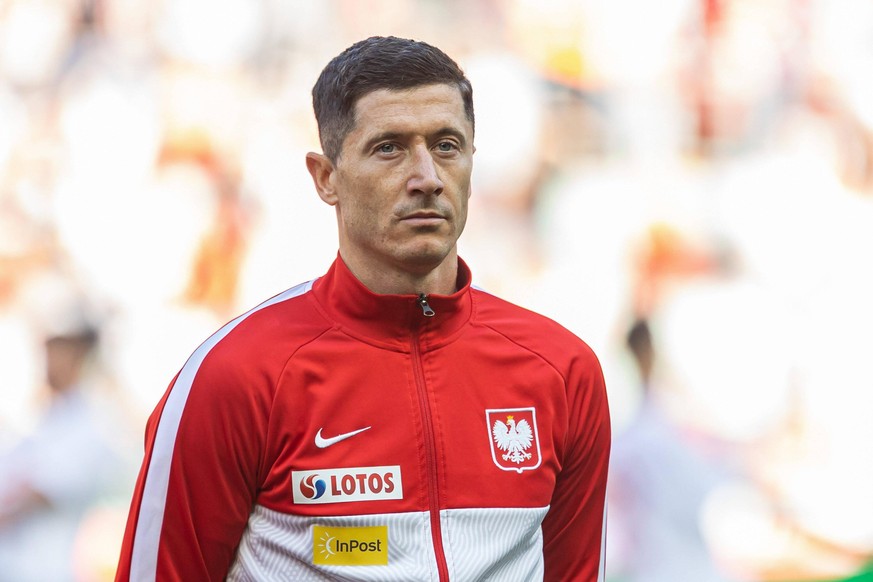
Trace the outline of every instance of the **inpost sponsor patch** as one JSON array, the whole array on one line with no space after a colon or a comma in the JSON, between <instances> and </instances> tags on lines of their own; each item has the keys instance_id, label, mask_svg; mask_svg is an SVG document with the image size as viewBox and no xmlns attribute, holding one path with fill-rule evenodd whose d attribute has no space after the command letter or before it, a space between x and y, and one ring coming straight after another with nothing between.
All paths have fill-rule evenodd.
<instances>
[{"instance_id":1,"label":"inpost sponsor patch","mask_svg":"<svg viewBox=\"0 0 873 582\"><path fill-rule=\"evenodd\" d=\"M312 525L313 543L313 565L353 566L388 565L388 526L349 527L341 526L328 526Z\"/></svg>"}]
</instances>

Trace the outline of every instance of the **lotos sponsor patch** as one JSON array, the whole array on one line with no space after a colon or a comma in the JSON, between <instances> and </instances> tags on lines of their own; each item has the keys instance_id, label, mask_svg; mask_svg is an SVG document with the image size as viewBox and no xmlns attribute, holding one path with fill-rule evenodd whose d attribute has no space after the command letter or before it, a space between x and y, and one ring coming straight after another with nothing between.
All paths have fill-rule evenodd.
<instances>
[{"instance_id":1,"label":"lotos sponsor patch","mask_svg":"<svg viewBox=\"0 0 873 582\"><path fill-rule=\"evenodd\" d=\"M313 543L313 564L320 565L351 566L382 565L388 565L388 526L349 527L312 525Z\"/></svg>"},{"instance_id":2,"label":"lotos sponsor patch","mask_svg":"<svg viewBox=\"0 0 873 582\"><path fill-rule=\"evenodd\" d=\"M394 500L403 498L400 466L336 468L304 471L292 471L293 502L299 504L321 504L377 500Z\"/></svg>"}]
</instances>

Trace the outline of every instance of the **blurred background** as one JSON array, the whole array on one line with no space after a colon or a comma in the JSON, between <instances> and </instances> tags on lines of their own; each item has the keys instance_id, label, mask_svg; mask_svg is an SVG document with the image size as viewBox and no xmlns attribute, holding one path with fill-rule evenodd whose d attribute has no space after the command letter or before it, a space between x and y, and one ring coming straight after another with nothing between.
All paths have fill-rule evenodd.
<instances>
[{"instance_id":1,"label":"blurred background","mask_svg":"<svg viewBox=\"0 0 873 582\"><path fill-rule=\"evenodd\" d=\"M305 151L319 150L309 91L325 62L354 41L379 33L425 40L445 49L465 69L474 84L477 125L472 215L459 247L479 286L558 320L592 345L602 360L610 396L615 438L610 484L608 580L612 582L873 580L873 36L873 2L860 0L333 0L0 0L0 581L110 581L140 459L145 419L191 351L218 326L269 296L321 274L336 254L335 218L316 196L304 164Z\"/></svg>"}]
</instances>

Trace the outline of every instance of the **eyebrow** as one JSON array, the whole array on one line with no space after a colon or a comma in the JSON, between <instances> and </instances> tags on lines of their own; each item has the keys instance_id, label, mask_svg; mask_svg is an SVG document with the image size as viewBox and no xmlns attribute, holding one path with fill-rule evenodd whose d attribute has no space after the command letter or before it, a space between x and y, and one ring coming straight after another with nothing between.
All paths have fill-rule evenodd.
<instances>
[{"instance_id":1,"label":"eyebrow","mask_svg":"<svg viewBox=\"0 0 873 582\"><path fill-rule=\"evenodd\" d=\"M362 149L364 151L368 151L378 143L384 141L392 141L400 138L403 134L396 132L383 132L376 135L369 139L363 144Z\"/></svg>"},{"instance_id":2,"label":"eyebrow","mask_svg":"<svg viewBox=\"0 0 873 582\"><path fill-rule=\"evenodd\" d=\"M366 152L380 142L396 140L402 138L407 134L403 132L386 131L375 135L364 143L363 148ZM466 135L459 129L449 126L445 126L434 132L430 135L437 137L451 136L458 140L462 146L466 146L467 141Z\"/></svg>"}]
</instances>

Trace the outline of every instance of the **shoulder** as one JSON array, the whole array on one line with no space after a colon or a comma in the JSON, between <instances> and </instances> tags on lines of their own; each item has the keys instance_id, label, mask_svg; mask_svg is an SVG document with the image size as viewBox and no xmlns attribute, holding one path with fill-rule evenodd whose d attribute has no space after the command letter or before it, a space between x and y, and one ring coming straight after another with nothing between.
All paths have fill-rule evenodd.
<instances>
[{"instance_id":1,"label":"shoulder","mask_svg":"<svg viewBox=\"0 0 873 582\"><path fill-rule=\"evenodd\" d=\"M589 345L582 339L551 318L507 301L478 288L472 288L472 292L475 309L475 324L486 326L522 347L535 352L555 365L562 368L574 362L599 367L596 355Z\"/></svg>"},{"instance_id":2,"label":"shoulder","mask_svg":"<svg viewBox=\"0 0 873 582\"><path fill-rule=\"evenodd\" d=\"M225 326L228 338L237 341L261 337L266 341L282 338L298 338L305 339L310 334L325 327L328 323L312 299L312 281L295 286L265 301L237 317Z\"/></svg>"},{"instance_id":3,"label":"shoulder","mask_svg":"<svg viewBox=\"0 0 873 582\"><path fill-rule=\"evenodd\" d=\"M312 281L294 287L267 300L230 321L215 332L197 348L185 366L196 365L200 374L206 373L226 379L246 373L262 373L271 368L276 372L299 348L316 338L330 328L330 324L316 307L310 293Z\"/></svg>"}]
</instances>

